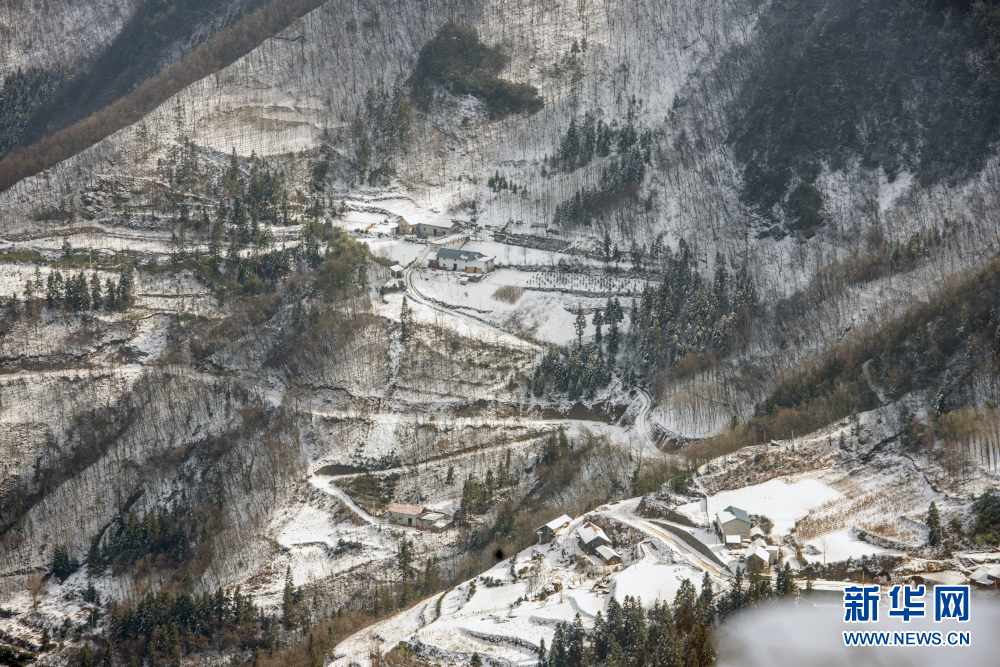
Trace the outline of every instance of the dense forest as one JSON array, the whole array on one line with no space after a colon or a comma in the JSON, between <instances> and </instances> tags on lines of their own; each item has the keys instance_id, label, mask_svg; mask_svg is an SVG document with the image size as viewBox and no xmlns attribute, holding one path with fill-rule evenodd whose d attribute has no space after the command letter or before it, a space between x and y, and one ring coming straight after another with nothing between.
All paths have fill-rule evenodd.
<instances>
[{"instance_id":1,"label":"dense forest","mask_svg":"<svg viewBox=\"0 0 1000 667\"><path fill-rule=\"evenodd\" d=\"M52 100L33 115L23 138L25 144L35 143L47 135L70 126L127 94L168 65L178 52L183 55L218 32L230 29L243 15L264 4L267 0L148 0L140 4L137 11L99 58L83 72L78 73ZM207 30L198 29L207 24Z\"/></svg>"},{"instance_id":2,"label":"dense forest","mask_svg":"<svg viewBox=\"0 0 1000 667\"><path fill-rule=\"evenodd\" d=\"M65 85L73 73L67 66L50 69L32 68L7 75L0 90L0 159L21 144L25 139L29 121L40 107L54 98Z\"/></svg>"},{"instance_id":3,"label":"dense forest","mask_svg":"<svg viewBox=\"0 0 1000 667\"><path fill-rule=\"evenodd\" d=\"M550 165L553 170L570 171L588 165L594 158L606 158L614 151L615 155L609 160L604 160L598 183L590 187L581 188L570 198L556 205L553 223L568 228L589 226L594 219L602 217L625 203L637 201L651 157L654 138L650 130L636 127L633 117L635 101L630 103L627 120L620 125L617 119L607 124L588 113L580 124L573 118L560 140L558 149L551 158Z\"/></svg>"}]
</instances>

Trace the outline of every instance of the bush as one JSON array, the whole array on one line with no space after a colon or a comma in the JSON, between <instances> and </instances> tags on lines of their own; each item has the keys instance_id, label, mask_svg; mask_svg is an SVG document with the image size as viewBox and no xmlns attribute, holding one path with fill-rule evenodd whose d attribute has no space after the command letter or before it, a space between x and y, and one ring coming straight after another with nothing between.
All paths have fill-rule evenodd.
<instances>
[{"instance_id":1,"label":"bush","mask_svg":"<svg viewBox=\"0 0 1000 667\"><path fill-rule=\"evenodd\" d=\"M317 271L317 288L324 295L330 297L341 294L352 286L363 286L367 283L364 270L367 254L364 246L346 235L338 235L330 242L325 259Z\"/></svg>"},{"instance_id":2,"label":"bush","mask_svg":"<svg viewBox=\"0 0 1000 667\"><path fill-rule=\"evenodd\" d=\"M484 103L492 118L500 118L513 113L536 113L544 104L535 87L498 78L498 74L510 61L499 47L489 47L482 43L476 30L448 22L422 49L410 80L412 98L419 107L427 109L433 98L435 86L441 86L455 95L472 95Z\"/></svg>"},{"instance_id":3,"label":"bush","mask_svg":"<svg viewBox=\"0 0 1000 667\"><path fill-rule=\"evenodd\" d=\"M970 533L972 538L994 545L1000 544L1000 495L996 494L994 489L988 489L973 503L972 510L975 520Z\"/></svg>"},{"instance_id":4,"label":"bush","mask_svg":"<svg viewBox=\"0 0 1000 667\"><path fill-rule=\"evenodd\" d=\"M54 551L52 570L53 574L61 581L65 581L68 577L80 567L80 563L78 559L71 557L66 546L57 546Z\"/></svg>"}]
</instances>

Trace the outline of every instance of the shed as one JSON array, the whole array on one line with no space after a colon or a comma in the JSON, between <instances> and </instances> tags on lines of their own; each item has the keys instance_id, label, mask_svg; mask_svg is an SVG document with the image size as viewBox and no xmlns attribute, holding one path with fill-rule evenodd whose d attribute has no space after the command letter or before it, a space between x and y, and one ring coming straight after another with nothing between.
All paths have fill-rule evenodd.
<instances>
[{"instance_id":1,"label":"shed","mask_svg":"<svg viewBox=\"0 0 1000 667\"><path fill-rule=\"evenodd\" d=\"M434 522L434 523L429 526L429 530L437 533L442 532L451 526L451 520L446 518Z\"/></svg>"},{"instance_id":2,"label":"shed","mask_svg":"<svg viewBox=\"0 0 1000 667\"><path fill-rule=\"evenodd\" d=\"M763 538L765 535L764 531L758 526L752 526L750 530L750 534L749 535L751 539L758 538Z\"/></svg>"},{"instance_id":3,"label":"shed","mask_svg":"<svg viewBox=\"0 0 1000 667\"><path fill-rule=\"evenodd\" d=\"M780 547L771 545L765 547L769 555L769 565L773 565L777 563L779 558L780 552Z\"/></svg>"},{"instance_id":4,"label":"shed","mask_svg":"<svg viewBox=\"0 0 1000 667\"><path fill-rule=\"evenodd\" d=\"M611 542L607 537L603 530L592 523L588 522L577 529L577 536L582 549L587 553L592 555L596 555L596 548L602 546L610 546Z\"/></svg>"},{"instance_id":5,"label":"shed","mask_svg":"<svg viewBox=\"0 0 1000 667\"><path fill-rule=\"evenodd\" d=\"M600 546L595 549L596 554L605 565L613 565L622 563L622 558L615 550L607 546Z\"/></svg>"},{"instance_id":6,"label":"shed","mask_svg":"<svg viewBox=\"0 0 1000 667\"><path fill-rule=\"evenodd\" d=\"M970 576L970 581L980 586L997 588L1000 577L1000 565L988 566L984 565L976 569Z\"/></svg>"},{"instance_id":7,"label":"shed","mask_svg":"<svg viewBox=\"0 0 1000 667\"><path fill-rule=\"evenodd\" d=\"M393 264L389 269L390 275L392 278L401 279L403 278L404 267L398 264Z\"/></svg>"},{"instance_id":8,"label":"shed","mask_svg":"<svg viewBox=\"0 0 1000 667\"><path fill-rule=\"evenodd\" d=\"M426 511L418 517L420 525L430 525L446 517L443 513L431 511Z\"/></svg>"},{"instance_id":9,"label":"shed","mask_svg":"<svg viewBox=\"0 0 1000 667\"><path fill-rule=\"evenodd\" d=\"M733 535L724 535L726 546L730 548L739 548L742 543L740 536L735 534Z\"/></svg>"},{"instance_id":10,"label":"shed","mask_svg":"<svg viewBox=\"0 0 1000 667\"><path fill-rule=\"evenodd\" d=\"M537 543L542 544L550 542L555 535L561 530L567 527L571 523L571 518L564 514L536 529Z\"/></svg>"},{"instance_id":11,"label":"shed","mask_svg":"<svg viewBox=\"0 0 1000 667\"><path fill-rule=\"evenodd\" d=\"M421 506L412 505L394 502L389 504L387 508L386 513L389 522L393 524L411 526L417 526L419 517L425 512Z\"/></svg>"}]
</instances>

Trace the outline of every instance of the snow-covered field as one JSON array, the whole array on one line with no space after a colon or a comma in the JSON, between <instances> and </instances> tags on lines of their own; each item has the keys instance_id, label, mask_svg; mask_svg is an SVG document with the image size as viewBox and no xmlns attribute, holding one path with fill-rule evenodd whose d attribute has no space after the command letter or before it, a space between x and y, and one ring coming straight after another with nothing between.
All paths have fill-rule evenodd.
<instances>
[{"instance_id":1,"label":"snow-covered field","mask_svg":"<svg viewBox=\"0 0 1000 667\"><path fill-rule=\"evenodd\" d=\"M384 257L405 267L414 261L425 250L425 245L408 241L390 238L380 237L378 238L361 238L362 242L367 243L373 255L377 257Z\"/></svg>"},{"instance_id":2,"label":"snow-covered field","mask_svg":"<svg viewBox=\"0 0 1000 667\"><path fill-rule=\"evenodd\" d=\"M679 507L677 511L689 517L701 526L715 521L715 516L729 506L734 506L751 514L759 514L769 518L774 522L773 534L786 535L794 528L796 521L808 515L810 511L829 501L843 497L842 493L815 479L807 478L794 481L778 478L761 484L719 493L708 498L707 514L701 501Z\"/></svg>"},{"instance_id":3,"label":"snow-covered field","mask_svg":"<svg viewBox=\"0 0 1000 667\"><path fill-rule=\"evenodd\" d=\"M578 308L583 308L587 323L584 329L585 341L594 337L592 317L595 310L605 308L607 297L594 295L603 289L595 277L590 285L590 277L578 276L578 285L561 286L555 280L549 287L546 273L502 268L486 275L479 283L460 284L461 273L428 269L415 271L412 280L415 287L428 297L478 316L506 330L516 332L540 342L567 345L576 339L575 323ZM508 286L524 290L514 303L497 297L497 290ZM642 280L620 281L623 289L641 290ZM559 274L560 279L572 280L572 276L567 277ZM585 291L578 295L572 291ZM628 327L628 319L622 326Z\"/></svg>"},{"instance_id":4,"label":"snow-covered field","mask_svg":"<svg viewBox=\"0 0 1000 667\"><path fill-rule=\"evenodd\" d=\"M803 550L803 555L807 561L815 563L831 563L876 555L903 555L901 551L883 548L864 541L860 540L852 529L842 529L818 537L806 542L806 546Z\"/></svg>"}]
</instances>

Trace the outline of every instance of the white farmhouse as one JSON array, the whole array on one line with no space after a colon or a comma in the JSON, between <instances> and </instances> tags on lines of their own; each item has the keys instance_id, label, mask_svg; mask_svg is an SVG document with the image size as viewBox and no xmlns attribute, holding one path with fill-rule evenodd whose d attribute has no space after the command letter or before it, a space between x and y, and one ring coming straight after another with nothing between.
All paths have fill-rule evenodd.
<instances>
[{"instance_id":1,"label":"white farmhouse","mask_svg":"<svg viewBox=\"0 0 1000 667\"><path fill-rule=\"evenodd\" d=\"M429 266L445 270L458 271L470 274L485 274L493 271L495 258L473 251L460 250L448 248L441 248L429 261Z\"/></svg>"},{"instance_id":2,"label":"white farmhouse","mask_svg":"<svg viewBox=\"0 0 1000 667\"><path fill-rule=\"evenodd\" d=\"M414 527L420 530L425 530L429 529L433 532L440 532L448 528L451 524L451 519L443 513L425 509L420 506L393 502L389 504L386 510L386 519L390 524Z\"/></svg>"}]
</instances>

